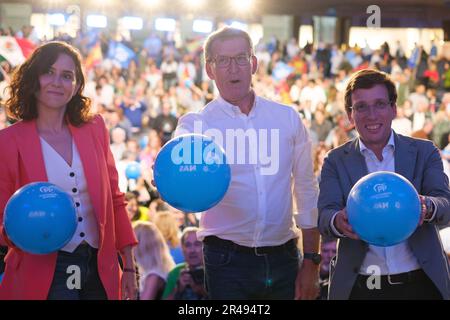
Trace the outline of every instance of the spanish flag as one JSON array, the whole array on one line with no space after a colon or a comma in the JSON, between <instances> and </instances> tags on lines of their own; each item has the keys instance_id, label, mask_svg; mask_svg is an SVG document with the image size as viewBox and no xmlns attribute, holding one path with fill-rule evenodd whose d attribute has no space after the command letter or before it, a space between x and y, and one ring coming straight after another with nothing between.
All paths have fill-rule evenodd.
<instances>
[{"instance_id":1,"label":"spanish flag","mask_svg":"<svg viewBox=\"0 0 450 320\"><path fill-rule=\"evenodd\" d=\"M86 70L90 70L91 69L100 63L101 63L103 58L100 44L98 41L94 47L93 47L87 56L85 60L85 66Z\"/></svg>"}]
</instances>

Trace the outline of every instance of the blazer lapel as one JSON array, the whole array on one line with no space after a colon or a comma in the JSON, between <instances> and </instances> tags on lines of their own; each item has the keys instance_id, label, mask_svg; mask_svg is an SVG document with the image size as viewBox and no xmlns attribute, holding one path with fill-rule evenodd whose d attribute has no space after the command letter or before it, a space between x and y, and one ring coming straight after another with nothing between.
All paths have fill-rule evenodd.
<instances>
[{"instance_id":1,"label":"blazer lapel","mask_svg":"<svg viewBox=\"0 0 450 320\"><path fill-rule=\"evenodd\" d=\"M87 183L89 196L96 216L99 224L103 224L105 210L103 210L103 206L100 176L100 169L98 163L96 148L93 139L93 133L84 126L82 127L76 127L69 124L69 128L72 134L75 144L77 147L83 167L84 173Z\"/></svg>"},{"instance_id":2,"label":"blazer lapel","mask_svg":"<svg viewBox=\"0 0 450 320\"><path fill-rule=\"evenodd\" d=\"M413 184L414 173L414 169L416 164L417 153L417 149L414 145L403 140L401 137L394 133L395 147L394 158L395 156L395 172L403 176L407 179Z\"/></svg>"},{"instance_id":3,"label":"blazer lapel","mask_svg":"<svg viewBox=\"0 0 450 320\"><path fill-rule=\"evenodd\" d=\"M23 121L18 124L18 134L16 134L16 138L19 151L26 174L28 181L20 181L24 184L32 182L44 182L48 181L45 165L42 152L41 142L38 133L35 119L30 121Z\"/></svg>"},{"instance_id":4,"label":"blazer lapel","mask_svg":"<svg viewBox=\"0 0 450 320\"><path fill-rule=\"evenodd\" d=\"M359 147L359 138L355 138L347 147L344 152L347 155L343 162L346 168L348 174L350 178L352 186L360 180L364 176L368 174L368 170L365 161L364 157L361 153Z\"/></svg>"}]
</instances>

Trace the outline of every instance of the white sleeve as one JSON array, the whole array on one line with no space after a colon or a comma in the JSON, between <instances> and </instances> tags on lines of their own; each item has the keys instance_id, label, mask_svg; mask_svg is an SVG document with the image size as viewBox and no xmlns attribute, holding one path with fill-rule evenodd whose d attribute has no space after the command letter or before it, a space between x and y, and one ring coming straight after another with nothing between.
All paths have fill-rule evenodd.
<instances>
[{"instance_id":1,"label":"white sleeve","mask_svg":"<svg viewBox=\"0 0 450 320\"><path fill-rule=\"evenodd\" d=\"M312 143L306 128L303 124L298 113L294 111L294 116L292 117L293 127L295 131L293 161L293 167L294 193L298 212L294 215L297 225L303 229L309 229L317 227L318 219L317 198L318 200L318 183L313 171L312 147Z\"/></svg>"}]
</instances>

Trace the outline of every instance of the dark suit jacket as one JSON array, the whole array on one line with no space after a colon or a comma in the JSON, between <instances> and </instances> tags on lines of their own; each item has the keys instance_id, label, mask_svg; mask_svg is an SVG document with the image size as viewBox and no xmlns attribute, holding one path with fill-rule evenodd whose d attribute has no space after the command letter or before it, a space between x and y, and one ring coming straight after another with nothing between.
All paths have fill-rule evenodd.
<instances>
[{"instance_id":1,"label":"dark suit jacket","mask_svg":"<svg viewBox=\"0 0 450 320\"><path fill-rule=\"evenodd\" d=\"M395 149L395 172L407 178L414 186L420 195L431 196L437 206L436 218L431 222L418 227L408 240L409 245L419 264L437 287L445 299L450 299L450 276L448 262L439 237L438 227L449 224L450 218L450 193L448 177L444 174L442 161L438 150L430 141L415 139L400 135L394 133ZM364 156L360 153L359 139L355 139L330 152L325 159L321 174L320 191L318 203L319 213L319 230L323 236L337 237L330 228L330 223L334 214L345 207L348 195L352 187L359 179L368 174ZM332 262L330 280L329 299L348 299L368 248L367 242L345 238L340 238L338 246L338 254Z\"/></svg>"}]
</instances>

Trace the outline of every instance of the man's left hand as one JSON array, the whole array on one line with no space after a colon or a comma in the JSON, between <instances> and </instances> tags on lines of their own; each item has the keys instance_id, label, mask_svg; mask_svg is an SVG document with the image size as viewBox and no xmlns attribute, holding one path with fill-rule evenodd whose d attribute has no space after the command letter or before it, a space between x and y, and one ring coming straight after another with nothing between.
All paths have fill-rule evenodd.
<instances>
[{"instance_id":1,"label":"man's left hand","mask_svg":"<svg viewBox=\"0 0 450 320\"><path fill-rule=\"evenodd\" d=\"M300 300L313 300L318 298L319 292L319 265L314 264L312 261L305 259L297 275L296 284L296 290L295 299Z\"/></svg>"},{"instance_id":2,"label":"man's left hand","mask_svg":"<svg viewBox=\"0 0 450 320\"><path fill-rule=\"evenodd\" d=\"M419 195L421 206L421 212L419 221L419 225L420 227L423 223L425 219L429 219L431 218L429 215L429 209L431 209L427 207L426 201L426 197L422 195Z\"/></svg>"}]
</instances>

